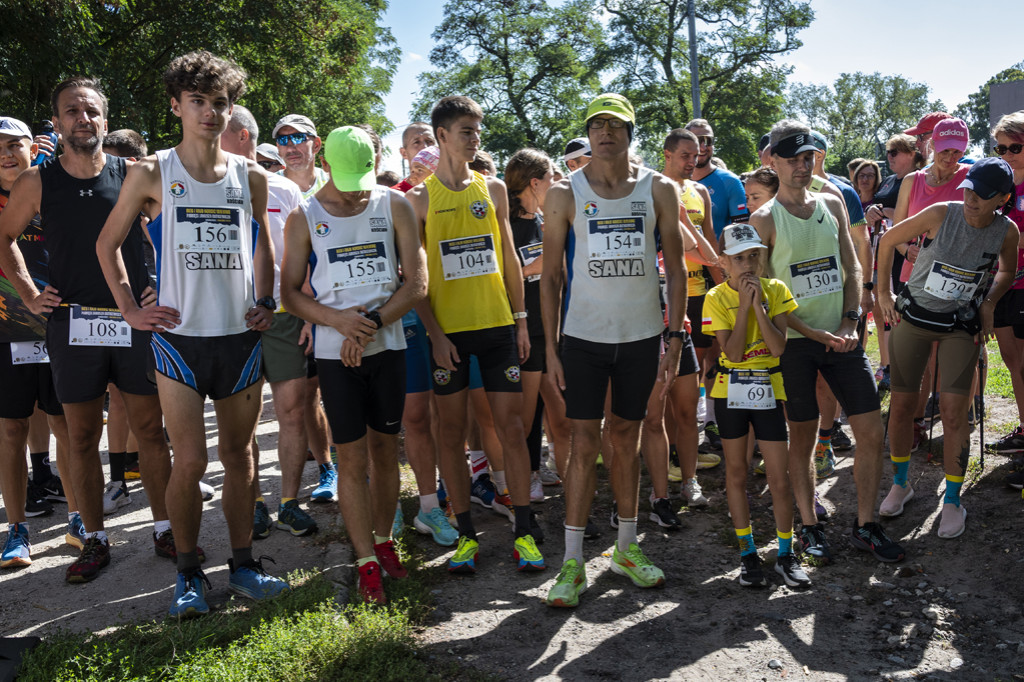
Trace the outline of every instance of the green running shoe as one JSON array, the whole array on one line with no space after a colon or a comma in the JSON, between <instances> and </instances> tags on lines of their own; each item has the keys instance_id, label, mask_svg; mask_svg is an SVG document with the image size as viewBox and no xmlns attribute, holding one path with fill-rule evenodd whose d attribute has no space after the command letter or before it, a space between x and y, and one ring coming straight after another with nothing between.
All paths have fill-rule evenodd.
<instances>
[{"instance_id":1,"label":"green running shoe","mask_svg":"<svg viewBox=\"0 0 1024 682\"><path fill-rule=\"evenodd\" d=\"M650 562L636 543L631 543L625 552L620 551L616 542L612 560L611 569L615 573L629 577L636 586L643 588L659 587L664 585L665 579L664 573Z\"/></svg>"},{"instance_id":2,"label":"green running shoe","mask_svg":"<svg viewBox=\"0 0 1024 682\"><path fill-rule=\"evenodd\" d=\"M585 592L588 586L584 565L580 564L576 559L570 559L563 564L555 583L550 590L546 600L546 604L553 607L571 608L578 605L580 595Z\"/></svg>"}]
</instances>

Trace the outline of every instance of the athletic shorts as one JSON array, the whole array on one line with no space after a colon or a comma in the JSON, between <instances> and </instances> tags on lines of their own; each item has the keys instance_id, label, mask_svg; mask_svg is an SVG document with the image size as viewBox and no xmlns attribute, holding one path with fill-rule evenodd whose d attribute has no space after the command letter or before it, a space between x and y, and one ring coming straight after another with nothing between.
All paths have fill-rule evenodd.
<instances>
[{"instance_id":1,"label":"athletic shorts","mask_svg":"<svg viewBox=\"0 0 1024 682\"><path fill-rule=\"evenodd\" d=\"M1015 338L1024 339L1024 289L1011 289L997 302L994 311L994 328L1013 327Z\"/></svg>"},{"instance_id":2,"label":"athletic shorts","mask_svg":"<svg viewBox=\"0 0 1024 682\"><path fill-rule=\"evenodd\" d=\"M677 376L685 376L697 373L700 369L694 346L692 335L688 334L683 340Z\"/></svg>"},{"instance_id":3,"label":"athletic shorts","mask_svg":"<svg viewBox=\"0 0 1024 682\"><path fill-rule=\"evenodd\" d=\"M50 363L13 363L10 343L0 343L0 401L0 419L26 419L31 417L37 405L48 415L62 415L63 410L54 387ZM31 341L24 345L32 345Z\"/></svg>"},{"instance_id":4,"label":"athletic shorts","mask_svg":"<svg viewBox=\"0 0 1024 682\"><path fill-rule=\"evenodd\" d=\"M151 345L155 361L156 372L173 380L189 386L203 397L219 400L229 397L261 381L262 377L262 346L260 332L247 331L239 334L211 337L192 337L165 332L153 334Z\"/></svg>"},{"instance_id":5,"label":"athletic shorts","mask_svg":"<svg viewBox=\"0 0 1024 682\"><path fill-rule=\"evenodd\" d=\"M970 394L981 347L975 343L975 337L962 330L939 332L923 329L914 325L905 318L892 331L889 336L891 390L895 392L911 392L916 393L920 390L925 367L929 360L932 343L938 341L937 361L939 369L939 384L941 392L963 395Z\"/></svg>"},{"instance_id":6,"label":"athletic shorts","mask_svg":"<svg viewBox=\"0 0 1024 682\"><path fill-rule=\"evenodd\" d=\"M304 324L303 320L286 312L274 313L271 327L262 333L261 340L263 359L263 372L266 379L272 383L304 378L307 376L307 359L304 346L297 345Z\"/></svg>"},{"instance_id":7,"label":"athletic shorts","mask_svg":"<svg viewBox=\"0 0 1024 682\"><path fill-rule=\"evenodd\" d=\"M620 344L599 343L568 336L563 337L561 356L566 388L564 392L567 418L580 420L601 419L604 415L605 396L610 382L612 398L611 412L621 419L637 421L645 417L647 403L656 380L660 354L661 335Z\"/></svg>"},{"instance_id":8,"label":"athletic shorts","mask_svg":"<svg viewBox=\"0 0 1024 682\"><path fill-rule=\"evenodd\" d=\"M334 443L343 444L357 441L366 435L368 427L380 433L392 435L399 433L404 406L406 382L406 363L403 350L385 350L363 358L360 367L347 367L339 360L318 359L322 400Z\"/></svg>"},{"instance_id":9,"label":"athletic shorts","mask_svg":"<svg viewBox=\"0 0 1024 682\"><path fill-rule=\"evenodd\" d=\"M460 359L455 371L446 370L436 365L431 352L431 363L433 390L437 395L449 395L472 387L470 361L475 356L478 362L483 388L489 392L522 392L515 326L503 326L448 334L447 338L455 347Z\"/></svg>"},{"instance_id":10,"label":"athletic shorts","mask_svg":"<svg viewBox=\"0 0 1024 682\"><path fill-rule=\"evenodd\" d=\"M406 364L406 393L418 393L427 391L432 389L431 372L430 347L425 328L417 316L416 324L404 327L403 330L406 340L405 360Z\"/></svg>"},{"instance_id":11,"label":"athletic shorts","mask_svg":"<svg viewBox=\"0 0 1024 682\"><path fill-rule=\"evenodd\" d=\"M841 353L827 350L825 345L806 338L792 338L787 340L785 351L779 360L787 399L785 405L788 420L795 422L815 420L819 417L816 388L817 378L819 371L848 416L853 416L879 410L880 404L872 368L863 348L859 343L852 351Z\"/></svg>"},{"instance_id":12,"label":"athletic shorts","mask_svg":"<svg viewBox=\"0 0 1024 682\"><path fill-rule=\"evenodd\" d=\"M307 356L307 369L306 378L311 379L316 378L318 375L316 362L315 358L311 356Z\"/></svg>"},{"instance_id":13,"label":"athletic shorts","mask_svg":"<svg viewBox=\"0 0 1024 682\"><path fill-rule=\"evenodd\" d=\"M156 395L156 387L152 377L152 356L149 350L151 333L131 329L131 347L75 346L69 344L69 326L70 310L64 306L53 310L47 325L47 342L55 388L61 403L75 403L91 401L104 395L110 382L120 390L131 395Z\"/></svg>"},{"instance_id":14,"label":"athletic shorts","mask_svg":"<svg viewBox=\"0 0 1024 682\"><path fill-rule=\"evenodd\" d=\"M720 435L722 439L737 439L747 435L752 425L756 439L766 441L787 441L787 427L785 415L781 401L777 401L776 408L763 410L728 408L728 398L714 398L714 412Z\"/></svg>"},{"instance_id":15,"label":"athletic shorts","mask_svg":"<svg viewBox=\"0 0 1024 682\"><path fill-rule=\"evenodd\" d=\"M546 372L546 343L544 335L530 336L530 354L527 360L521 365L521 371L526 372Z\"/></svg>"},{"instance_id":16,"label":"athletic shorts","mask_svg":"<svg viewBox=\"0 0 1024 682\"><path fill-rule=\"evenodd\" d=\"M705 349L710 347L715 339L714 335L707 335L702 332L703 306L705 299L704 295L697 297L689 297L687 304L687 317L690 321L692 330L690 334L695 348L700 348Z\"/></svg>"}]
</instances>

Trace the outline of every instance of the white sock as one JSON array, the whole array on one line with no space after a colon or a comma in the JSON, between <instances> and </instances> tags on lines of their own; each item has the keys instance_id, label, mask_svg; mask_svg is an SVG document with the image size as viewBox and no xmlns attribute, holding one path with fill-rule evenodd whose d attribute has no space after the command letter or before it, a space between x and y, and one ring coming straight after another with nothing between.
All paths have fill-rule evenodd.
<instances>
[{"instance_id":1,"label":"white sock","mask_svg":"<svg viewBox=\"0 0 1024 682\"><path fill-rule=\"evenodd\" d=\"M488 460L483 450L468 450L471 479L475 482L480 475L487 472L488 466Z\"/></svg>"},{"instance_id":2,"label":"white sock","mask_svg":"<svg viewBox=\"0 0 1024 682\"><path fill-rule=\"evenodd\" d=\"M575 559L581 567L584 563L582 550L585 528L565 525L565 550L563 562L566 562L571 559Z\"/></svg>"},{"instance_id":3,"label":"white sock","mask_svg":"<svg viewBox=\"0 0 1024 682\"><path fill-rule=\"evenodd\" d=\"M618 530L617 543L620 552L628 550L630 544L638 543L637 534L637 517L629 519L620 517Z\"/></svg>"},{"instance_id":4,"label":"white sock","mask_svg":"<svg viewBox=\"0 0 1024 682\"><path fill-rule=\"evenodd\" d=\"M715 404L714 400L709 397L706 401L705 423L712 422L716 422L715 413Z\"/></svg>"},{"instance_id":5,"label":"white sock","mask_svg":"<svg viewBox=\"0 0 1024 682\"><path fill-rule=\"evenodd\" d=\"M421 513L427 514L434 508L439 508L439 502L437 492L426 495L420 495L419 498Z\"/></svg>"},{"instance_id":6,"label":"white sock","mask_svg":"<svg viewBox=\"0 0 1024 682\"><path fill-rule=\"evenodd\" d=\"M498 494L505 494L507 491L507 484L505 478L505 471L493 471L491 476Z\"/></svg>"},{"instance_id":7,"label":"white sock","mask_svg":"<svg viewBox=\"0 0 1024 682\"><path fill-rule=\"evenodd\" d=\"M93 532L86 532L86 540L90 539L95 538L99 540L105 544L109 544L107 533L103 530L99 531Z\"/></svg>"},{"instance_id":8,"label":"white sock","mask_svg":"<svg viewBox=\"0 0 1024 682\"><path fill-rule=\"evenodd\" d=\"M170 529L171 525L169 520L164 520L162 521L154 521L154 532L158 535Z\"/></svg>"}]
</instances>

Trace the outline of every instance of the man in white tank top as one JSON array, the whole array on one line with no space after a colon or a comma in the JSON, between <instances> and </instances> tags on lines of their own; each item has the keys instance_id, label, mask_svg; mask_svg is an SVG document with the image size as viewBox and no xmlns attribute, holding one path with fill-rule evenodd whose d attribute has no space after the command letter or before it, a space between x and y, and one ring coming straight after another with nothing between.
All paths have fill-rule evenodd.
<instances>
[{"instance_id":1,"label":"man in white tank top","mask_svg":"<svg viewBox=\"0 0 1024 682\"><path fill-rule=\"evenodd\" d=\"M229 531L232 554L229 584L231 591L251 599L267 599L288 589L287 582L267 575L252 555L253 465L249 448L261 405L260 346L257 331L268 329L273 311L273 249L267 229L267 183L263 170L253 161L223 152L219 144L235 100L245 92L244 74L234 63L205 52L194 52L174 59L164 75L173 113L181 118L183 139L175 148L144 159L130 169L117 202L96 245L106 280L126 320L135 328L154 332L157 385L175 455L175 464L167 490L168 510L177 545L177 581L170 614L179 618L200 615L210 611L204 595L209 582L199 567L195 549L201 515L199 481L207 466L203 402L208 394L214 400L218 421L218 455L225 471L222 505ZM117 251L133 219L141 210L151 218L150 229L160 262L158 305L140 309L131 295Z\"/></svg>"},{"instance_id":2,"label":"man in white tank top","mask_svg":"<svg viewBox=\"0 0 1024 682\"><path fill-rule=\"evenodd\" d=\"M356 555L360 594L366 602L384 603L382 570L398 579L406 575L389 536L399 493L398 440L405 395L405 339L400 318L426 296L426 263L412 206L401 194L375 184L373 145L368 134L357 127L342 127L331 132L326 141L324 163L332 180L290 214L285 227L286 248L280 289L287 309L314 324L315 349L324 403L337 453L341 512ZM303 292L308 264L313 296Z\"/></svg>"},{"instance_id":3,"label":"man in white tank top","mask_svg":"<svg viewBox=\"0 0 1024 682\"><path fill-rule=\"evenodd\" d=\"M596 460L601 443L601 417L607 418L615 455L609 466L619 514L618 537L612 559L612 570L630 578L639 587L662 586L665 575L642 554L637 541L639 431L646 404L656 379L663 379L665 395L676 377L682 345L686 296L678 185L659 173L628 163L635 117L632 105L619 94L603 94L590 104L586 118L592 157L590 163L551 188L548 195L544 242L545 263L541 283L542 309L547 348L548 378L564 393L573 431L572 451L566 483L565 562L546 602L552 606L573 607L587 586L581 543L594 493ZM670 329L668 349L659 364L661 337L664 328L659 296L656 232L660 233L666 275ZM564 323L565 343L559 355L560 342L564 257L568 263L568 292ZM612 414L603 415L604 398L611 385Z\"/></svg>"}]
</instances>

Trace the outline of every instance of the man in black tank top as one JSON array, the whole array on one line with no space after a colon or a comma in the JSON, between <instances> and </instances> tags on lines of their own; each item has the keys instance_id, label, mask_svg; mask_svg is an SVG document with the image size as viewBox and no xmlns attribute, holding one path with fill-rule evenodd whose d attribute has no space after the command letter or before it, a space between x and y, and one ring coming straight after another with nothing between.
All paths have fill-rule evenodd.
<instances>
[{"instance_id":1,"label":"man in black tank top","mask_svg":"<svg viewBox=\"0 0 1024 682\"><path fill-rule=\"evenodd\" d=\"M176 553L163 499L171 467L155 386L146 378L149 334L131 330L118 313L94 252L98 235L118 197L128 167L125 160L103 154L101 145L106 129L107 101L95 80L79 77L65 80L56 87L51 98L54 128L61 134L65 154L20 175L12 188L10 200L0 218L0 265L33 314L51 313L46 334L57 395L63 406L68 424L72 480L86 532L83 552L67 571L68 582L90 582L109 561L109 545L103 523L105 493L114 503L127 497L127 490L114 483L105 492L98 447L103 428L102 408L108 382L118 385L126 403L130 426L138 439L143 480L154 518L154 542L157 555L174 557ZM15 241L35 214L40 214L49 254L49 284L40 292L31 278ZM142 302L153 302L143 257L141 228L137 223L120 254L130 275L132 294Z\"/></svg>"}]
</instances>

